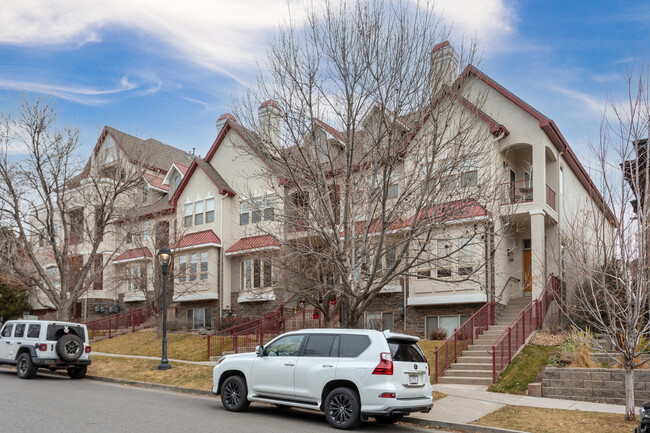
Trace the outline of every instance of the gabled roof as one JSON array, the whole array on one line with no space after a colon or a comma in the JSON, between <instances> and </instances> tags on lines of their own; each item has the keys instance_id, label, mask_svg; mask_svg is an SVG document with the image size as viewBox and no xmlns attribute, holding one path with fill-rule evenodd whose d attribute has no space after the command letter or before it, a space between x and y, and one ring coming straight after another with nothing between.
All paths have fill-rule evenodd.
<instances>
[{"instance_id":1,"label":"gabled roof","mask_svg":"<svg viewBox=\"0 0 650 433\"><path fill-rule=\"evenodd\" d=\"M344 144L346 141L344 134L326 123L319 119L314 119L314 123L318 125L324 130L341 143Z\"/></svg>"},{"instance_id":2,"label":"gabled roof","mask_svg":"<svg viewBox=\"0 0 650 433\"><path fill-rule=\"evenodd\" d=\"M185 165L176 161L174 161L169 168L162 182L163 185L167 185L168 187L170 180L169 178L174 170L180 173L181 177L183 177L189 168L189 164Z\"/></svg>"},{"instance_id":3,"label":"gabled roof","mask_svg":"<svg viewBox=\"0 0 650 433\"><path fill-rule=\"evenodd\" d=\"M264 250L280 249L280 243L276 238L270 235L260 235L256 236L242 238L224 252L227 255L233 255Z\"/></svg>"},{"instance_id":4,"label":"gabled roof","mask_svg":"<svg viewBox=\"0 0 650 433\"><path fill-rule=\"evenodd\" d=\"M146 260L154 258L151 252L146 246L142 248L136 248L128 250L116 257L113 261L113 263L122 263L134 261Z\"/></svg>"},{"instance_id":5,"label":"gabled roof","mask_svg":"<svg viewBox=\"0 0 650 433\"><path fill-rule=\"evenodd\" d=\"M170 190L169 189L168 185L163 184L163 178L148 173L144 173L143 176L151 188L157 189L163 192L167 192Z\"/></svg>"},{"instance_id":6,"label":"gabled roof","mask_svg":"<svg viewBox=\"0 0 650 433\"><path fill-rule=\"evenodd\" d=\"M191 248L195 248L209 246L221 246L221 241L217 235L215 234L213 230L206 230L188 234L175 243L170 247L175 250L179 250Z\"/></svg>"},{"instance_id":7,"label":"gabled roof","mask_svg":"<svg viewBox=\"0 0 650 433\"><path fill-rule=\"evenodd\" d=\"M546 134L557 150L562 153L570 168L577 177L583 186L589 193L592 199L603 209L611 223L616 223L616 218L611 210L604 200L600 192L559 130L555 122L538 111L472 65L469 65L454 84L454 88L457 89L461 87L463 82L468 76L472 75L482 81L523 110L538 120L539 126Z\"/></svg>"},{"instance_id":8,"label":"gabled roof","mask_svg":"<svg viewBox=\"0 0 650 433\"><path fill-rule=\"evenodd\" d=\"M185 188L197 168L198 168L204 171L208 177L218 189L220 195L227 195L232 197L236 195L232 189L221 176L212 165L201 158L195 157L193 161L190 165L182 181L172 197L170 201L173 207L177 205L178 198Z\"/></svg>"}]
</instances>

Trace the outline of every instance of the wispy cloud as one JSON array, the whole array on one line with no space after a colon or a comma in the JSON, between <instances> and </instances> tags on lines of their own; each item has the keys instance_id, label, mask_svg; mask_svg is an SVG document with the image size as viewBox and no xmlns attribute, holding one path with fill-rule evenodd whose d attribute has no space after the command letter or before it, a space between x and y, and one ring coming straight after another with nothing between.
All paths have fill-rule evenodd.
<instances>
[{"instance_id":1,"label":"wispy cloud","mask_svg":"<svg viewBox=\"0 0 650 433\"><path fill-rule=\"evenodd\" d=\"M116 87L108 89L98 89L84 86L64 85L31 81L24 81L0 78L0 88L8 90L14 90L46 94L58 97L73 102L85 105L100 105L108 103L112 101L114 96L120 94L132 94L136 96L145 96L159 91L162 87L162 82L159 80L148 82L143 85L139 85L133 82L126 75L120 79L119 83Z\"/></svg>"},{"instance_id":2,"label":"wispy cloud","mask_svg":"<svg viewBox=\"0 0 650 433\"><path fill-rule=\"evenodd\" d=\"M557 86L553 86L552 89L582 103L586 107L593 111L593 112L601 114L605 112L606 104L604 100L599 100L588 94L572 89L568 89Z\"/></svg>"}]
</instances>

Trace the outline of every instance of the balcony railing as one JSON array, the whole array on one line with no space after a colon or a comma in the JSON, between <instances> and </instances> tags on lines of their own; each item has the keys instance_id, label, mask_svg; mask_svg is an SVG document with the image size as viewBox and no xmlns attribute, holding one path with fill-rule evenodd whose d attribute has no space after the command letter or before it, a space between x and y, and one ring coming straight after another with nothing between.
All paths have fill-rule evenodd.
<instances>
[{"instance_id":1,"label":"balcony railing","mask_svg":"<svg viewBox=\"0 0 650 433\"><path fill-rule=\"evenodd\" d=\"M532 179L519 180L521 181L508 182L501 184L502 204L512 204L529 202L533 202L533 186Z\"/></svg>"},{"instance_id":2,"label":"balcony railing","mask_svg":"<svg viewBox=\"0 0 650 433\"><path fill-rule=\"evenodd\" d=\"M551 208L552 209L556 211L556 194L554 190L547 185L546 186L546 202Z\"/></svg>"}]
</instances>

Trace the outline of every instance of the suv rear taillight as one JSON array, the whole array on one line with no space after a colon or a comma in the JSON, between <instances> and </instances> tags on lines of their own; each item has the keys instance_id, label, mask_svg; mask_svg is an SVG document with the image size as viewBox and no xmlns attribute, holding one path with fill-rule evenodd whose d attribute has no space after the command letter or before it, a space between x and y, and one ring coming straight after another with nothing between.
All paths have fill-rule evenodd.
<instances>
[{"instance_id":1,"label":"suv rear taillight","mask_svg":"<svg viewBox=\"0 0 650 433\"><path fill-rule=\"evenodd\" d=\"M380 362L375 368L372 373L374 375L393 375L393 362L391 354L388 352L381 352L380 355Z\"/></svg>"},{"instance_id":2,"label":"suv rear taillight","mask_svg":"<svg viewBox=\"0 0 650 433\"><path fill-rule=\"evenodd\" d=\"M86 346L85 349L85 353L91 353L91 346Z\"/></svg>"},{"instance_id":3,"label":"suv rear taillight","mask_svg":"<svg viewBox=\"0 0 650 433\"><path fill-rule=\"evenodd\" d=\"M46 351L47 349L47 344L39 344L38 347L39 350L42 351Z\"/></svg>"}]
</instances>

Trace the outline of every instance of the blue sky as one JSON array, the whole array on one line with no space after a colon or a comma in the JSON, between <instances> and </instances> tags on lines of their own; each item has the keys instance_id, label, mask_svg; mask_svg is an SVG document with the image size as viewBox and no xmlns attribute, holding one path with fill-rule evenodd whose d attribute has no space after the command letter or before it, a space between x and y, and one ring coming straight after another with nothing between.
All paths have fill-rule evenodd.
<instances>
[{"instance_id":1,"label":"blue sky","mask_svg":"<svg viewBox=\"0 0 650 433\"><path fill-rule=\"evenodd\" d=\"M265 43L277 23L287 15L286 0L186 0L179 2L144 0L119 1L24 0L4 2L0 10L0 109L9 109L23 91L51 95L57 104L60 121L79 128L87 152L92 147L105 124L145 138L152 137L189 151L194 147L204 156L215 137L215 121L220 114L227 111L232 96L254 77L256 56L263 53ZM454 25L452 42L478 36L482 52L480 69L556 122L581 159L588 159L587 137L595 138L607 91L615 97L625 98L621 74L645 58L650 40L650 2L580 1L438 0L445 23ZM294 11L301 11L303 0L292 0Z\"/></svg>"}]
</instances>

